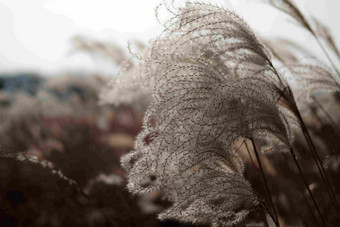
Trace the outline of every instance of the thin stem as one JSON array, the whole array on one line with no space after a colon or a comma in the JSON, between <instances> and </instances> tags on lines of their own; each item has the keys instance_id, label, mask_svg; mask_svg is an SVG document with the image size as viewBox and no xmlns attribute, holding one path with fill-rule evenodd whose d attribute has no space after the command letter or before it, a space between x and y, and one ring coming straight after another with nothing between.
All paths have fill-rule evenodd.
<instances>
[{"instance_id":1,"label":"thin stem","mask_svg":"<svg viewBox=\"0 0 340 227\"><path fill-rule=\"evenodd\" d=\"M337 209L338 205L336 200L336 196L334 190L333 192L332 186L329 181L328 175L327 175L321 162L320 158L317 153L316 150L315 146L313 142L307 129L305 127L303 130L303 133L306 139L308 144L311 151L311 153L316 164L321 175L321 177L329 194L330 194L331 200L336 209Z\"/></svg>"},{"instance_id":2,"label":"thin stem","mask_svg":"<svg viewBox=\"0 0 340 227\"><path fill-rule=\"evenodd\" d=\"M276 224L275 220L272 213L271 212L268 207L267 207L262 199L260 199L260 203L261 205L269 215L275 224ZM265 223L267 227L268 225L268 223L265 215Z\"/></svg>"},{"instance_id":3,"label":"thin stem","mask_svg":"<svg viewBox=\"0 0 340 227\"><path fill-rule=\"evenodd\" d=\"M332 138L331 142L334 143L334 141L339 138L340 132L340 129L331 116L328 112L317 100L313 95L312 98L318 108L320 108L323 112L330 124L331 125L333 126L337 133L338 137L338 138L335 138L337 137ZM337 155L338 153L337 149L331 149L330 150L331 155ZM336 157L336 162L340 165L339 159L337 158ZM318 116L318 118L321 123L322 121ZM335 150L335 152L333 151ZM317 117L317 114L316 115Z\"/></svg>"},{"instance_id":4,"label":"thin stem","mask_svg":"<svg viewBox=\"0 0 340 227\"><path fill-rule=\"evenodd\" d=\"M319 39L313 31L312 33L313 35L318 44L321 48L327 58L336 72L338 76L338 82L340 82L340 73L336 67L333 61L326 50L325 49L321 43Z\"/></svg>"},{"instance_id":5,"label":"thin stem","mask_svg":"<svg viewBox=\"0 0 340 227\"><path fill-rule=\"evenodd\" d=\"M305 195L303 191L303 190L300 189L301 192L303 196L305 203L306 203L309 210L312 214L313 220L314 221L316 222L314 223L318 223L317 219L308 201L308 200Z\"/></svg>"},{"instance_id":6,"label":"thin stem","mask_svg":"<svg viewBox=\"0 0 340 227\"><path fill-rule=\"evenodd\" d=\"M239 150L246 141L245 138L243 141L236 150L237 153Z\"/></svg>"},{"instance_id":7,"label":"thin stem","mask_svg":"<svg viewBox=\"0 0 340 227\"><path fill-rule=\"evenodd\" d=\"M300 191L303 196L304 200L306 203L310 212L311 212L313 219L316 222L314 223L318 223L318 221L311 206L310 205L306 196L303 190L299 184L297 184ZM284 161L288 161L288 160L285 154L283 153L281 153L283 158L286 160ZM303 174L302 176L300 172L300 176L303 177Z\"/></svg>"},{"instance_id":8,"label":"thin stem","mask_svg":"<svg viewBox=\"0 0 340 227\"><path fill-rule=\"evenodd\" d=\"M265 210L269 215L272 219L274 223L276 223L275 220L274 216L273 216L272 212L266 205L262 199L260 197L260 204L263 205L261 206L265 208ZM253 166L256 172L256 175L258 175L258 173L257 168L256 168L250 153L250 151L247 144L246 139L244 140L245 144L244 142L246 148L251 160ZM266 192L266 197L268 197L267 193ZM266 224L268 225L267 221L266 219ZM268 201L268 198L267 199Z\"/></svg>"},{"instance_id":9,"label":"thin stem","mask_svg":"<svg viewBox=\"0 0 340 227\"><path fill-rule=\"evenodd\" d=\"M246 138L244 141L244 142L249 156L253 167L256 173L256 175L258 175L258 171L255 165L253 160L252 155L251 155L246 142Z\"/></svg>"},{"instance_id":10,"label":"thin stem","mask_svg":"<svg viewBox=\"0 0 340 227\"><path fill-rule=\"evenodd\" d=\"M318 156L316 151L315 146L311 138L300 113L295 101L294 96L289 86L289 85L284 89L288 88L290 95L294 99L289 102L289 103L292 110L296 115L301 124L301 127L311 152L313 156L313 158L316 163L322 178L323 182L324 182L331 199L336 205L335 207L337 208L337 203L335 194L333 191L332 187L330 186L328 178L321 163L319 156ZM328 55L328 54L323 47L320 42L317 38L314 32L312 32L318 43L330 61L338 75L340 78L340 74L339 72ZM280 75L276 70L269 59L267 59L274 72L278 77L281 84L284 85L282 82ZM283 96L284 94L285 89L282 93ZM288 98L288 102L290 100L289 96ZM295 158L294 154L293 157ZM334 199L332 199L333 196Z\"/></svg>"},{"instance_id":11,"label":"thin stem","mask_svg":"<svg viewBox=\"0 0 340 227\"><path fill-rule=\"evenodd\" d=\"M320 108L323 112L329 122L329 124L330 122L332 126L337 130L338 134L340 134L340 130L336 123L328 112L322 105L322 103L321 105L313 95L312 97L313 101L314 101L318 108Z\"/></svg>"},{"instance_id":12,"label":"thin stem","mask_svg":"<svg viewBox=\"0 0 340 227\"><path fill-rule=\"evenodd\" d=\"M254 152L256 155L257 160L260 170L260 172L262 176L265 186L266 192L267 192L270 204L273 210L274 215L275 219L274 221L277 227L281 226L279 225L277 213L274 205L272 199L271 195L267 182L262 166L262 164L257 151L256 146L254 142L253 138L251 138L252 146L253 146Z\"/></svg>"},{"instance_id":13,"label":"thin stem","mask_svg":"<svg viewBox=\"0 0 340 227\"><path fill-rule=\"evenodd\" d=\"M321 219L323 226L326 226L323 216L322 216L318 206L313 195L305 178L299 163L298 162L294 152L292 148L291 147L290 152L297 167L300 175L310 196L317 211Z\"/></svg>"},{"instance_id":14,"label":"thin stem","mask_svg":"<svg viewBox=\"0 0 340 227\"><path fill-rule=\"evenodd\" d=\"M327 190L333 204L336 210L337 210L338 205L336 200L336 196L331 185L328 177L325 171L321 162L321 160L316 151L316 148L312 140L307 128L301 115L295 103L294 104L293 109L294 107L295 111L297 117L300 122L302 131L309 147L309 149L311 153L319 171L321 176L321 178ZM291 92L290 88L289 91Z\"/></svg>"}]
</instances>

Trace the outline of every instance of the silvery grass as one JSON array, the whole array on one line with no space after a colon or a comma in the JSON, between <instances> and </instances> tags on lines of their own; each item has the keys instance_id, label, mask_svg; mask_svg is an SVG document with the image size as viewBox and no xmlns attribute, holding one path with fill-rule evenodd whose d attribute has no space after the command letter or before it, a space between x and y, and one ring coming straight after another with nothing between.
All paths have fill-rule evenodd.
<instances>
[{"instance_id":1,"label":"silvery grass","mask_svg":"<svg viewBox=\"0 0 340 227\"><path fill-rule=\"evenodd\" d=\"M243 176L244 169L242 160L233 148L233 144L237 139L244 138L251 140L256 151L255 138L266 137L267 144L261 152L291 153L302 177L322 223L325 224L312 193L309 188L292 147L294 139L294 128L301 127L329 195L336 202L335 195L298 108L316 90L339 90L339 86L331 71L319 64L304 63L290 64L287 68L294 78L293 82L280 74L273 65L271 52L240 17L228 10L209 4L194 2L187 2L186 6L171 10L173 16L165 25L165 30L142 55L143 62L137 68L138 74L130 74L124 79L114 79L111 94L115 94L120 104L119 91L128 96L132 89L123 91L126 85L137 89L139 81L146 92L153 95L144 119L143 130L136 139L134 150L122 157L122 165L128 172L128 188L132 193L143 194L158 190L164 191L166 198L173 202L173 206L158 215L160 219L176 219L184 222L201 223L209 223L215 226L231 226L241 222L247 214L262 202L254 193L249 183ZM309 25L296 8L288 4L288 9L305 26ZM269 211L276 225L279 225L278 217L271 201ZM274 57L282 55L274 51ZM112 95L112 102L116 102Z\"/></svg>"},{"instance_id":2,"label":"silvery grass","mask_svg":"<svg viewBox=\"0 0 340 227\"><path fill-rule=\"evenodd\" d=\"M340 59L339 51L330 33L328 28L315 18L312 18L313 26L300 10L298 8L295 4L293 0L261 0L267 3L281 11L289 15L294 18L297 23L311 33L320 47L331 64L333 68L337 75L338 82L340 82L340 73L334 63L332 59L329 55L327 51L320 42L320 38L325 40L326 43L335 54Z\"/></svg>"}]
</instances>

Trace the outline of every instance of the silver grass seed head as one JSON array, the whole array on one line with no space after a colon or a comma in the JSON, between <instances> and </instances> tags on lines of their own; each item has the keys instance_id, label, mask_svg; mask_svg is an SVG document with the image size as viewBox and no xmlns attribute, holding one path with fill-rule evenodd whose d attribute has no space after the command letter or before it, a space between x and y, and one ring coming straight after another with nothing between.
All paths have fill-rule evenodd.
<instances>
[{"instance_id":1,"label":"silver grass seed head","mask_svg":"<svg viewBox=\"0 0 340 227\"><path fill-rule=\"evenodd\" d=\"M336 79L334 71L322 62L314 58L309 58L301 61L295 64L291 64L287 66L288 70L292 74L293 82L291 87L296 98L298 105L302 107L311 103L313 95L318 91L331 92L340 91L340 82Z\"/></svg>"},{"instance_id":2,"label":"silver grass seed head","mask_svg":"<svg viewBox=\"0 0 340 227\"><path fill-rule=\"evenodd\" d=\"M290 147L293 138L289 121L278 105L278 101L283 97L280 82L275 75L265 48L242 20L231 12L211 5L200 3L188 3L171 22L164 35L155 41L149 49L148 58L144 59L148 66L160 65L151 77L155 79L152 89L153 100L145 115L142 132L137 138L134 151L122 158L122 164L128 170L129 190L134 193L145 193L160 189L164 191L166 198L173 202L173 206L159 215L162 220L170 218L186 222L201 223L210 223L216 226L229 226L239 223L259 203L249 183L243 176L244 165L241 159L232 148L234 141L240 138L270 135L280 141L280 145Z\"/></svg>"},{"instance_id":3,"label":"silver grass seed head","mask_svg":"<svg viewBox=\"0 0 340 227\"><path fill-rule=\"evenodd\" d=\"M289 15L297 21L301 26L305 28L313 34L314 34L314 32L309 23L306 19L305 17L295 4L293 0L262 0L267 3L268 3L279 10Z\"/></svg>"}]
</instances>

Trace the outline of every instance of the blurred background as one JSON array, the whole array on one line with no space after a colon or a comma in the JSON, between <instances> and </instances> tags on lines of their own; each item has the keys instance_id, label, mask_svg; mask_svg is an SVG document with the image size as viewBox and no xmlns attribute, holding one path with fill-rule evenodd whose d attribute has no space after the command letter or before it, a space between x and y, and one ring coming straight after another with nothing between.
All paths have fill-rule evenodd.
<instances>
[{"instance_id":1,"label":"blurred background","mask_svg":"<svg viewBox=\"0 0 340 227\"><path fill-rule=\"evenodd\" d=\"M157 213L170 204L161 199L161 191L141 198L129 194L126 190L125 173L120 166L119 159L121 155L132 149L134 139L141 129L143 115L147 104L99 105L101 92L111 79L119 76L119 72L131 58L128 52L128 41L134 52L139 53L162 32L162 27L155 17L155 9L160 0L126 0L122 1L104 0L36 0L32 1L12 0L0 0L0 202L0 226L193 226L172 221L160 222L155 218ZM278 11L255 0L210 0L238 13L262 36L272 39L278 37L293 40L323 58L323 54L310 35L302 29L296 26L292 20ZM313 15L329 27L338 45L340 41L340 29L338 29L340 2L332 0L303 0L295 2L306 15ZM288 206L282 208L283 221L287 225L299 215L304 215L303 211L292 205L301 201L289 201L277 191L277 199L287 200ZM319 127L314 133L326 137L335 133L332 128ZM280 168L280 162L276 161L277 169L268 164L266 170L275 179ZM256 226L260 226L261 214L254 214L250 218ZM328 145L332 150L340 147L337 141L332 140ZM328 164L338 170L339 166L330 159ZM327 100L329 107L340 100ZM281 180L282 185L290 185L286 180ZM294 195L288 198L294 200ZM294 212L288 212L294 208Z\"/></svg>"},{"instance_id":2,"label":"blurred background","mask_svg":"<svg viewBox=\"0 0 340 227\"><path fill-rule=\"evenodd\" d=\"M27 71L36 71L44 73L48 76L64 70L73 70L86 72L97 71L112 75L118 70L111 65L101 61L95 61L86 54L75 52L73 40L75 36L87 37L95 40L109 42L126 50L128 41L138 40L146 44L161 33L162 27L155 18L155 8L162 0L151 0L145 1L129 0L121 1L101 0L97 1L87 0L42 0L32 1L10 0L0 0L0 13L1 17L0 24L1 29L0 58L1 65L0 72ZM276 10L256 0L211 0L210 2L217 3L238 12L256 31L265 36L291 38L293 33L295 39L309 45L306 41L312 39L306 32L304 33L293 24L292 20ZM338 12L340 5L339 1L325 0L303 0L295 2L305 14L314 16L330 27L333 35L339 40L340 36L340 31L337 24L340 19Z\"/></svg>"}]
</instances>

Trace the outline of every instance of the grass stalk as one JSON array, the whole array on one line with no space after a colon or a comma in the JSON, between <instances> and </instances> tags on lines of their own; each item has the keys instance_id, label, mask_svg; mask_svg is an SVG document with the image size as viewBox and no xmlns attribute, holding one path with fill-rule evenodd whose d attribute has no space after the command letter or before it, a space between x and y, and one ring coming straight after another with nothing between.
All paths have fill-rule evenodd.
<instances>
[{"instance_id":1,"label":"grass stalk","mask_svg":"<svg viewBox=\"0 0 340 227\"><path fill-rule=\"evenodd\" d=\"M256 146L254 142L253 138L251 138L252 145L254 150L259 167L260 171L265 187L265 188L268 198L270 205L272 208L275 220L274 218L273 220L274 222L277 227L281 226L279 224L277 213L274 205L272 199L270 191L268 185L263 169L261 161L258 154Z\"/></svg>"},{"instance_id":2,"label":"grass stalk","mask_svg":"<svg viewBox=\"0 0 340 227\"><path fill-rule=\"evenodd\" d=\"M334 69L337 74L337 80L340 84L340 74L339 70L338 70L330 56L326 50L321 43L319 39L315 33L313 31L312 33L316 41L322 50L328 60Z\"/></svg>"},{"instance_id":3,"label":"grass stalk","mask_svg":"<svg viewBox=\"0 0 340 227\"><path fill-rule=\"evenodd\" d=\"M338 205L337 203L335 194L331 185L328 177L324 169L319 156L318 155L315 146L313 142L306 126L298 108L291 89L288 84L288 86L282 91L282 96L286 96L284 91L288 90L289 94L288 99L286 100L290 100L289 96L293 97L293 101L291 99L290 106L298 119L305 138L309 147L309 149L320 173L322 180L325 186L333 204L337 212L338 210ZM281 84L284 86L282 82L280 74L278 73L276 69L272 64L270 60L268 58L268 61L273 71L277 76ZM322 46L318 39L317 38L318 43ZM340 76L340 72L338 75Z\"/></svg>"},{"instance_id":4,"label":"grass stalk","mask_svg":"<svg viewBox=\"0 0 340 227\"><path fill-rule=\"evenodd\" d=\"M306 203L309 210L313 218L314 223L318 223L319 225L319 221L318 221L316 216L310 204L309 203L307 198L303 190L299 184L298 185L299 191L300 191L304 199L305 203ZM281 153L283 158L286 160L284 161L288 161L288 160L285 154L283 153ZM300 176L303 177L305 177L301 174L300 172Z\"/></svg>"},{"instance_id":5,"label":"grass stalk","mask_svg":"<svg viewBox=\"0 0 340 227\"><path fill-rule=\"evenodd\" d=\"M338 204L336 200L336 196L331 184L330 183L328 175L326 173L319 156L317 153L316 148L306 126L302 117L299 110L298 109L296 103L294 102L292 107L297 117L300 122L300 126L309 148L310 153L311 153L315 163L316 163L319 172L322 180L327 190L333 204L336 210L337 212L338 210ZM292 90L288 87L289 92L292 94ZM293 94L292 97L294 97Z\"/></svg>"},{"instance_id":6,"label":"grass stalk","mask_svg":"<svg viewBox=\"0 0 340 227\"><path fill-rule=\"evenodd\" d=\"M292 148L290 149L290 153L298 169L300 175L310 196L320 218L323 226L326 226L326 224L318 206L314 197L310 189L306 179L303 173L300 165L294 152Z\"/></svg>"},{"instance_id":7,"label":"grass stalk","mask_svg":"<svg viewBox=\"0 0 340 227\"><path fill-rule=\"evenodd\" d=\"M246 138L244 141L244 143L246 147L246 149L250 158L253 168L256 173L256 175L258 175L258 171L256 167L253 159L251 154L250 153L249 148L248 150L248 146L246 142Z\"/></svg>"},{"instance_id":8,"label":"grass stalk","mask_svg":"<svg viewBox=\"0 0 340 227\"><path fill-rule=\"evenodd\" d=\"M260 199L260 203L261 205L264 209L269 215L275 224L275 218L273 214L272 208L270 209L269 209L261 198ZM257 177L258 176L258 172L251 155L250 152L249 148L247 144L246 139L244 141L245 146L252 163L253 167L256 172ZM268 225L266 217L265 216L265 221L266 225ZM268 197L267 193L266 192L266 197ZM261 178L260 179L261 181ZM267 199L268 201L268 198Z\"/></svg>"},{"instance_id":9,"label":"grass stalk","mask_svg":"<svg viewBox=\"0 0 340 227\"><path fill-rule=\"evenodd\" d=\"M330 194L331 200L336 209L338 208L338 206L335 193L330 183L328 175L327 175L323 166L320 158L316 151L315 145L314 144L306 127L305 129L304 127L303 132L304 136L306 139L310 149L311 153L319 171L324 184L329 194Z\"/></svg>"},{"instance_id":10,"label":"grass stalk","mask_svg":"<svg viewBox=\"0 0 340 227\"><path fill-rule=\"evenodd\" d=\"M322 105L322 103L321 105L313 95L312 98L317 107L321 109L326 118L329 122L336 130L338 134L339 136L340 134L340 130L336 123L333 119L331 115L328 112Z\"/></svg>"},{"instance_id":11,"label":"grass stalk","mask_svg":"<svg viewBox=\"0 0 340 227\"><path fill-rule=\"evenodd\" d=\"M262 207L263 207L266 212L263 214L268 213L271 218L276 225L275 219L272 213L268 207L266 205L262 199L260 199L260 203ZM265 221L264 222L267 227L269 227L269 225L265 214L264 217Z\"/></svg>"},{"instance_id":12,"label":"grass stalk","mask_svg":"<svg viewBox=\"0 0 340 227\"><path fill-rule=\"evenodd\" d=\"M309 210L312 215L312 216L314 223L318 223L318 221L314 213L312 208L309 203L307 198L303 190L299 187L300 190L302 195L303 195L304 200L307 205L307 206Z\"/></svg>"}]
</instances>

